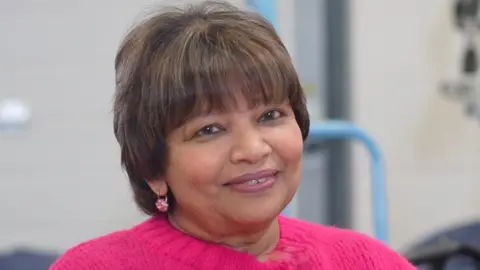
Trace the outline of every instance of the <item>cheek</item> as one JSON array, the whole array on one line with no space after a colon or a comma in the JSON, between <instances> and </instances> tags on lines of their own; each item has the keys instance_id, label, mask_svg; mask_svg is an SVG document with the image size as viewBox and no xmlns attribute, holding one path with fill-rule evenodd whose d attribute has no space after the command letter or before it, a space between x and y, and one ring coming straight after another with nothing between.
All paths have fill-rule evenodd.
<instances>
[{"instance_id":1,"label":"cheek","mask_svg":"<svg viewBox=\"0 0 480 270\"><path fill-rule=\"evenodd\" d=\"M283 154L283 157L291 163L294 164L300 163L302 159L303 151L303 141L301 137L297 140L293 140L288 143L285 143Z\"/></svg>"},{"instance_id":2,"label":"cheek","mask_svg":"<svg viewBox=\"0 0 480 270\"><path fill-rule=\"evenodd\" d=\"M212 149L205 149L205 147L200 146L198 147L188 147L176 149L171 152L170 162L168 167L167 180L174 189L176 187L181 188L185 188L185 186L191 186L196 188L200 188L205 185L214 183L223 166L222 161L222 155L219 153L212 155L213 152L219 152Z\"/></svg>"},{"instance_id":3,"label":"cheek","mask_svg":"<svg viewBox=\"0 0 480 270\"><path fill-rule=\"evenodd\" d=\"M295 122L289 128L284 130L281 134L276 140L276 144L275 148L278 154L285 163L285 166L301 166L301 162L303 153L303 141L300 129L298 127Z\"/></svg>"}]
</instances>

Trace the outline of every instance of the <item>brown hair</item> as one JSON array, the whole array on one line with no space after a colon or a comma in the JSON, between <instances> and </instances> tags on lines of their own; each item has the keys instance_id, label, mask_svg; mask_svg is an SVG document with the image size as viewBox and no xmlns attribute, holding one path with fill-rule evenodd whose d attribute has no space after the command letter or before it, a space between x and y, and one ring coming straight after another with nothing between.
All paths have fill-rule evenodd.
<instances>
[{"instance_id":1,"label":"brown hair","mask_svg":"<svg viewBox=\"0 0 480 270\"><path fill-rule=\"evenodd\" d=\"M288 53L271 24L261 16L253 12L243 10L224 2L207 1L200 4L189 5L182 9L172 7L153 14L138 24L129 32L119 48L115 61L116 79L116 88L114 104L114 132L121 148L121 162L127 173L134 193L135 200L142 211L150 215L158 214L155 205L157 196L145 182L149 179L155 179L163 174L166 166L166 138L170 132L195 116L208 110L225 110L235 104L235 99L239 94L244 96L250 105L280 103L289 100L304 139L307 137L309 129L309 116L306 108L305 99L298 77ZM173 207L174 198L169 192L169 202Z\"/></svg>"}]
</instances>

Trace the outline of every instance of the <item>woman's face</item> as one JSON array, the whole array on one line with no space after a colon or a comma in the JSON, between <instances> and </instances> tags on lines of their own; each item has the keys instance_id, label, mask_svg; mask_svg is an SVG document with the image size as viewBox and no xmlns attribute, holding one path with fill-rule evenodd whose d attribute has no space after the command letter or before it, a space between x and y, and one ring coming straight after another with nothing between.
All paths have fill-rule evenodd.
<instances>
[{"instance_id":1,"label":"woman's face","mask_svg":"<svg viewBox=\"0 0 480 270\"><path fill-rule=\"evenodd\" d=\"M287 103L278 105L264 106L249 109L244 100L231 112L206 115L197 117L174 131L167 139L169 158L165 179L177 202L175 211L182 215L184 219L206 222L213 226L220 224L260 224L276 217L292 199L297 189L301 176L303 142L301 132L291 108Z\"/></svg>"}]
</instances>

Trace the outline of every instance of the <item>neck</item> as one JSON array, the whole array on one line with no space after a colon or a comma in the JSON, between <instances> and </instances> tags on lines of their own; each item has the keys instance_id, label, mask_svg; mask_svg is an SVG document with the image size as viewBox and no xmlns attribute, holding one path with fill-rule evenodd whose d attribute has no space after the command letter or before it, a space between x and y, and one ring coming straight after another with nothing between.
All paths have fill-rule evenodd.
<instances>
[{"instance_id":1,"label":"neck","mask_svg":"<svg viewBox=\"0 0 480 270\"><path fill-rule=\"evenodd\" d=\"M254 255L260 260L266 260L268 255L275 249L280 237L280 230L277 218L267 224L252 226L234 229L237 226L233 225L228 222L224 222L220 223L211 219L211 221L207 224L203 224L200 222L193 221L178 213L169 214L169 220L172 225L179 230L198 239L223 245L227 247ZM209 228L230 228L227 231L219 232ZM218 225L222 223L222 227ZM213 225L211 227L208 224Z\"/></svg>"}]
</instances>

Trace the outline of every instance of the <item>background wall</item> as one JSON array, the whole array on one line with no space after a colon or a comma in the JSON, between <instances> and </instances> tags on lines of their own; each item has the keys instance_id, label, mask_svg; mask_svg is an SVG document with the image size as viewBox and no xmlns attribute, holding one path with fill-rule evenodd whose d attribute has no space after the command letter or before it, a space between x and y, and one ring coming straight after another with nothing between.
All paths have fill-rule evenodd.
<instances>
[{"instance_id":1,"label":"background wall","mask_svg":"<svg viewBox=\"0 0 480 270\"><path fill-rule=\"evenodd\" d=\"M480 216L480 197L478 192L480 188L480 129L479 122L465 116L464 105L446 98L439 92L439 84L458 79L464 41L454 27L452 15L454 0L413 0L391 1L377 0L367 1L353 0L351 10L352 44L352 69L353 113L356 123L366 129L378 140L385 152L388 168L387 172L389 189L392 243L393 247L402 247L407 243L418 239L434 229ZM355 197L354 201L355 227L363 232L371 232L369 166L364 150L355 146Z\"/></svg>"},{"instance_id":2,"label":"background wall","mask_svg":"<svg viewBox=\"0 0 480 270\"><path fill-rule=\"evenodd\" d=\"M2 99L11 96L21 98L29 103L33 111L33 119L31 129L21 136L3 136L0 140L0 208L1 218L0 249L25 245L50 249L64 248L84 239L133 223L139 216L133 206L126 179L120 169L118 148L114 137L110 111L114 85L113 60L119 41L134 18L148 1L118 1L114 4L109 1L41 1L0 1L0 33L2 33L0 71L0 93Z\"/></svg>"}]
</instances>

